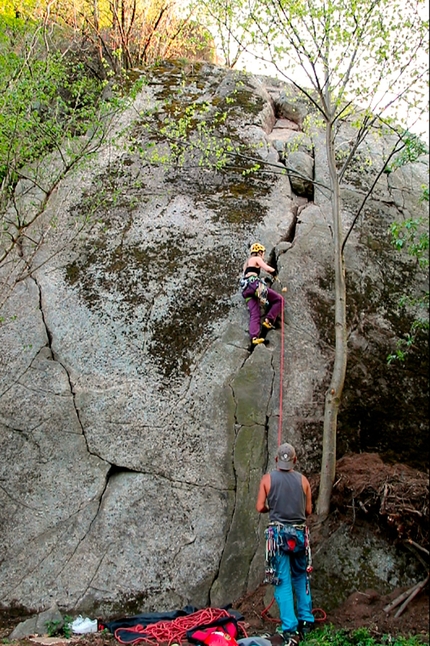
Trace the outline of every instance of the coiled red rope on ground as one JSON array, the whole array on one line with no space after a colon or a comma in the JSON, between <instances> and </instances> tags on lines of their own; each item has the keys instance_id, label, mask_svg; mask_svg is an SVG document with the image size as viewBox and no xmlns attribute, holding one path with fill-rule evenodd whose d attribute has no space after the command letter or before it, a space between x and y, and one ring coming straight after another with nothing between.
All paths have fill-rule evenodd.
<instances>
[{"instance_id":1,"label":"coiled red rope on ground","mask_svg":"<svg viewBox=\"0 0 430 646\"><path fill-rule=\"evenodd\" d=\"M315 608L312 610L312 614L320 613L322 615L319 617L314 617L316 623L317 622L322 622L326 620L327 618L326 612L323 609L319 608Z\"/></svg>"},{"instance_id":2,"label":"coiled red rope on ground","mask_svg":"<svg viewBox=\"0 0 430 646\"><path fill-rule=\"evenodd\" d=\"M117 628L114 634L115 638L122 644L129 644L144 643L154 646L158 646L163 643L171 644L186 641L186 633L190 630L210 623L224 617L232 616L227 610L216 608L205 608L194 613L184 616L178 617L174 620L160 621L146 626L140 625L133 626L133 629L121 628ZM128 629L136 638L125 641L120 637L119 633L126 633ZM237 624L245 636L247 637L243 622L237 622ZM141 636L135 634L141 632Z\"/></svg>"}]
</instances>

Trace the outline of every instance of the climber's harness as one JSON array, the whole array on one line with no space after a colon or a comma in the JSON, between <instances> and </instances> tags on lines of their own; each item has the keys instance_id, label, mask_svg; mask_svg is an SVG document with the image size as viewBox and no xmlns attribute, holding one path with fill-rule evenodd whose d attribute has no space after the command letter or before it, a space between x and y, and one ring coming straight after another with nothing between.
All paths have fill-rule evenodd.
<instances>
[{"instance_id":1,"label":"climber's harness","mask_svg":"<svg viewBox=\"0 0 430 646\"><path fill-rule=\"evenodd\" d=\"M275 557L281 553L299 553L304 552L306 556L306 592L309 593L309 581L310 575L313 569L308 527L304 524L283 524L278 522L274 522L269 524L265 532L265 539L266 543L265 552L265 559L266 563L264 583L269 583L273 585L279 585L280 581L277 570Z\"/></svg>"},{"instance_id":2,"label":"climber's harness","mask_svg":"<svg viewBox=\"0 0 430 646\"><path fill-rule=\"evenodd\" d=\"M262 305L267 305L268 299L267 301L268 288L266 284L256 275L252 275L250 276L245 276L240 279L240 288L243 294L246 289L250 288L254 290L253 296L244 296L246 302L251 298L255 297L259 300ZM258 283L256 287L253 286L256 281Z\"/></svg>"}]
</instances>

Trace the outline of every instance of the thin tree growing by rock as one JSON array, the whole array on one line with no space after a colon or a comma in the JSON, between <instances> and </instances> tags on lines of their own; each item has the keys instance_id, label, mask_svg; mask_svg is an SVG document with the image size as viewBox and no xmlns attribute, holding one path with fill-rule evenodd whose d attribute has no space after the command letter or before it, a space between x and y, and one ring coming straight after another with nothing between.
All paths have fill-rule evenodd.
<instances>
[{"instance_id":1,"label":"thin tree growing by rock","mask_svg":"<svg viewBox=\"0 0 430 646\"><path fill-rule=\"evenodd\" d=\"M333 368L325 399L321 473L317 512L322 520L329 514L331 493L335 475L337 422L347 367L346 289L344 248L353 227L383 172L403 147L410 133L403 124L408 124L409 129L426 112L428 67L427 50L428 21L423 17L424 3L420 0L295 0L266 0L249 3L243 19L237 29L231 29L231 35L236 39L238 47L275 68L279 76L290 82L301 96L311 105L324 133L323 146L325 150L330 185L329 197L321 195L322 208L331 212L333 235L333 254L335 313L334 319L335 343ZM393 136L393 146L387 153L370 189L364 198L352 225L346 232L342 216L341 186L347 172L357 160L367 137L378 128ZM344 120L355 128L343 159L339 160L338 138L340 126ZM233 0L231 9L242 7L242 2ZM230 28L225 19L222 23L223 30ZM218 5L211 5L212 14Z\"/></svg>"}]
</instances>

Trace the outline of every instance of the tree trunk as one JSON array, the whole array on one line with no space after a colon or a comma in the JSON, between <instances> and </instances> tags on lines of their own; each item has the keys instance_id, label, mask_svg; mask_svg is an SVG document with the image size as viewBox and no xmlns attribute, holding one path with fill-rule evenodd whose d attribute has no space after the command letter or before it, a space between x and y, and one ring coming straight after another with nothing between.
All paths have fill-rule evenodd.
<instances>
[{"instance_id":1,"label":"tree trunk","mask_svg":"<svg viewBox=\"0 0 430 646\"><path fill-rule=\"evenodd\" d=\"M341 210L341 203L339 181L335 163L333 126L330 120L326 126L326 146L332 191L332 209L334 253L335 285L335 355L332 376L325 400L322 459L321 466L319 494L317 504L317 513L323 521L329 513L331 494L335 476L336 454L337 417L344 385L347 361L346 308L346 290L344 261L342 251L343 232Z\"/></svg>"},{"instance_id":2,"label":"tree trunk","mask_svg":"<svg viewBox=\"0 0 430 646\"><path fill-rule=\"evenodd\" d=\"M93 18L94 28L97 38L97 50L98 62L100 71L104 70L103 69L103 46L101 40L100 32L99 11L99 0L93 0Z\"/></svg>"}]
</instances>

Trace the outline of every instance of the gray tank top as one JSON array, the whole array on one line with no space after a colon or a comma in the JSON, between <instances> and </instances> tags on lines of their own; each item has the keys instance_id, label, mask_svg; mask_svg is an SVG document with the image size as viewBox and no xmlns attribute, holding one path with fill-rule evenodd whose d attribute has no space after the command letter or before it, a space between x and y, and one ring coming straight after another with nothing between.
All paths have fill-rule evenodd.
<instances>
[{"instance_id":1,"label":"gray tank top","mask_svg":"<svg viewBox=\"0 0 430 646\"><path fill-rule=\"evenodd\" d=\"M270 474L271 483L268 495L269 513L270 522L274 522L299 524L303 524L306 519L305 508L306 510L306 496L303 490L302 483L302 476L299 472L291 471L274 470Z\"/></svg>"}]
</instances>

